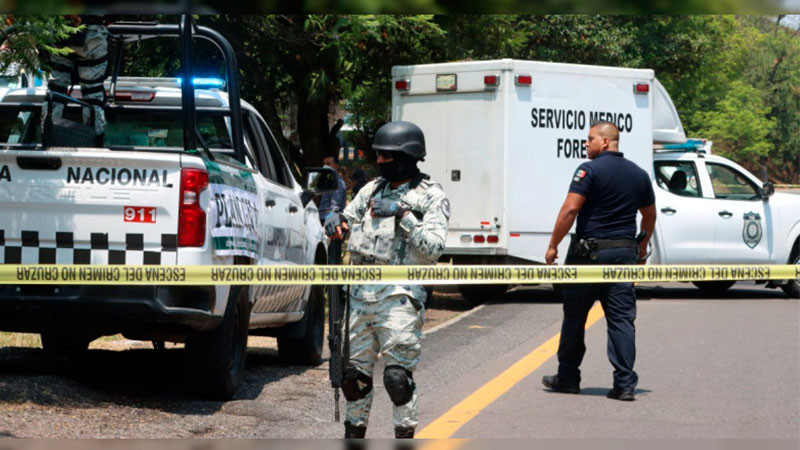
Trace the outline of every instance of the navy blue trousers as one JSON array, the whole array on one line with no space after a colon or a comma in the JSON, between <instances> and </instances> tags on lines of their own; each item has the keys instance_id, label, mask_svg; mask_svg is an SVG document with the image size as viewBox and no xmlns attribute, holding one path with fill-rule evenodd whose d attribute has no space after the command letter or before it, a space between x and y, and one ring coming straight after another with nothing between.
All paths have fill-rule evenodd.
<instances>
[{"instance_id":1,"label":"navy blue trousers","mask_svg":"<svg viewBox=\"0 0 800 450\"><path fill-rule=\"evenodd\" d=\"M558 352L559 367L558 372L559 380L566 384L580 384L581 378L579 367L586 351L584 340L586 322L588 313L595 301L599 299L603 308L607 323L607 355L614 369L614 388L633 391L638 381L638 376L633 369L635 358L635 328L636 306L635 291L632 283L597 283L591 284L563 285L563 309L564 315ZM637 263L637 249L621 247L594 251L597 257L596 261L567 261L568 264L628 265Z\"/></svg>"}]
</instances>

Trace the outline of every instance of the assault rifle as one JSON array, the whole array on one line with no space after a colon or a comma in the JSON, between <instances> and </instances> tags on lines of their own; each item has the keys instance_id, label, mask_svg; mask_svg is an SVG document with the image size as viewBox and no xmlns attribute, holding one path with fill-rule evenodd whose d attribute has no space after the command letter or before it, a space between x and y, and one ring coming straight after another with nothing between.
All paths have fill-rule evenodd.
<instances>
[{"instance_id":1,"label":"assault rifle","mask_svg":"<svg viewBox=\"0 0 800 450\"><path fill-rule=\"evenodd\" d=\"M349 285L346 293L339 284L328 287L329 309L329 327L328 340L330 352L329 367L329 374L331 385L334 390L334 420L339 423L339 390L342 386L345 365L349 359L349 327L345 326L343 331L343 325L349 323ZM329 246L330 253L329 264L342 264L341 248L342 240L333 240Z\"/></svg>"}]
</instances>

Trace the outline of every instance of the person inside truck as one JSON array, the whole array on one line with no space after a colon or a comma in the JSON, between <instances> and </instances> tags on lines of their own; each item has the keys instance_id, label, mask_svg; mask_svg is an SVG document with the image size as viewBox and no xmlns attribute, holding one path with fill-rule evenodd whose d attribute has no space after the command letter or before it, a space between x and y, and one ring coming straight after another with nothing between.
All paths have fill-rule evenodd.
<instances>
[{"instance_id":1,"label":"person inside truck","mask_svg":"<svg viewBox=\"0 0 800 450\"><path fill-rule=\"evenodd\" d=\"M598 122L591 126L586 144L589 161L580 165L573 176L568 193L556 220L549 247L545 256L546 264L553 264L558 255L557 247L577 219L576 231L567 256L566 264L621 265L643 263L646 258L647 242L653 231L656 219L655 196L648 173L626 158L618 149L620 136L618 127L610 122ZM634 391L639 377L633 369L635 357L635 328L636 306L635 291L632 283L565 284L563 298L564 315L558 351L558 374L543 377L542 384L551 391L576 394L580 393L581 374L579 367L585 354L584 333L587 316L595 300L599 298L607 319L608 343L608 357L613 367L613 387L607 394L608 398L625 401L635 401ZM642 214L640 238L636 238L636 211Z\"/></svg>"}]
</instances>

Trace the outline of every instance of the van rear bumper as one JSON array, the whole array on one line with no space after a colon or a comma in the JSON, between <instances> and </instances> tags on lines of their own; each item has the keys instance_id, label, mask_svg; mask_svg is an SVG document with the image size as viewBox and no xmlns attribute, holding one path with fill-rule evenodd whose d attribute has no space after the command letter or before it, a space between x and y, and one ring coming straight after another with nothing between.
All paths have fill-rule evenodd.
<instances>
[{"instance_id":1,"label":"van rear bumper","mask_svg":"<svg viewBox=\"0 0 800 450\"><path fill-rule=\"evenodd\" d=\"M194 332L212 329L220 323L222 318L213 314L212 307L215 303L215 286L102 286L44 285L1 285L0 290L0 330L6 331L38 333L45 332L83 332L99 336L120 333L132 336L168 336L173 337L188 336Z\"/></svg>"}]
</instances>

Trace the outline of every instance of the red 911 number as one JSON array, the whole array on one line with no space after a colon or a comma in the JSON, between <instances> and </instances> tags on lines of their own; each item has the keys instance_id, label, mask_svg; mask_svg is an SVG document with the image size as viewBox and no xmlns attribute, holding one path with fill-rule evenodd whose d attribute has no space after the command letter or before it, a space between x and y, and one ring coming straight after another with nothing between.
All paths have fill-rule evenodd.
<instances>
[{"instance_id":1,"label":"red 911 number","mask_svg":"<svg viewBox=\"0 0 800 450\"><path fill-rule=\"evenodd\" d=\"M145 207L125 206L123 212L124 222L151 223L156 223L156 208L152 207Z\"/></svg>"}]
</instances>

